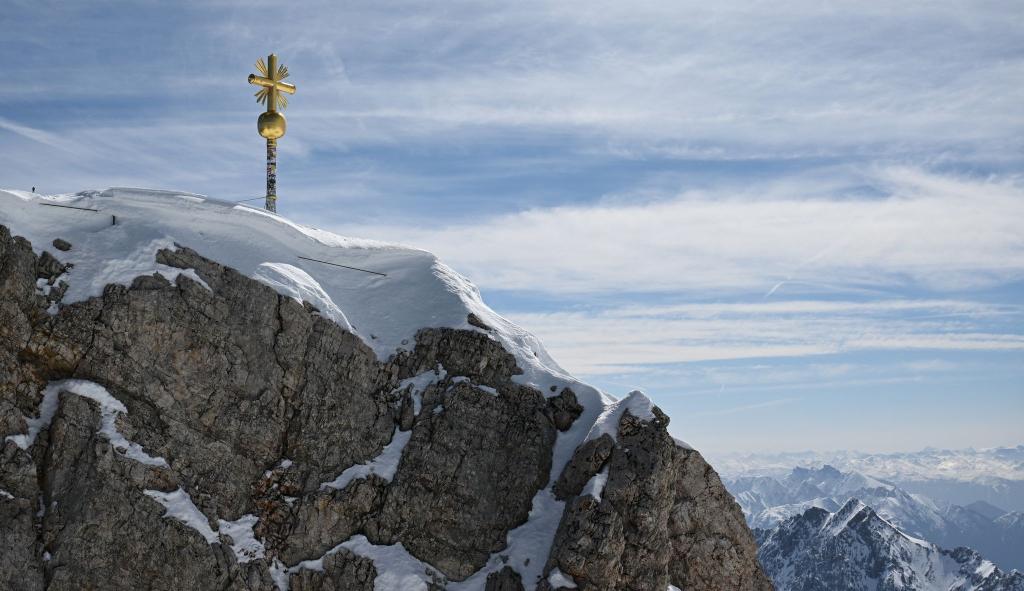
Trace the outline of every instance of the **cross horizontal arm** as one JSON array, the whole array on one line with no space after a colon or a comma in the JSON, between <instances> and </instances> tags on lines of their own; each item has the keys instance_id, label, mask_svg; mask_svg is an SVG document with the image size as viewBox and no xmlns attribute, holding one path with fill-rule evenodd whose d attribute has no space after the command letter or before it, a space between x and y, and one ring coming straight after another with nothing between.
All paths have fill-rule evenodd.
<instances>
[{"instance_id":1,"label":"cross horizontal arm","mask_svg":"<svg viewBox=\"0 0 1024 591\"><path fill-rule=\"evenodd\" d=\"M289 94L295 94L296 90L295 86L291 84L272 80L266 77L250 74L247 81L251 84L269 88L274 88L279 91L285 92Z\"/></svg>"}]
</instances>

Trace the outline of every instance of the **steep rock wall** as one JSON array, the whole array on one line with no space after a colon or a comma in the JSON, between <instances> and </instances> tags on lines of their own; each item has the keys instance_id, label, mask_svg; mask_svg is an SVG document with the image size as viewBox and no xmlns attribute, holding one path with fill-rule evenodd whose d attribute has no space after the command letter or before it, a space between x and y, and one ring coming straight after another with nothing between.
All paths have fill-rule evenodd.
<instances>
[{"instance_id":1,"label":"steep rock wall","mask_svg":"<svg viewBox=\"0 0 1024 591\"><path fill-rule=\"evenodd\" d=\"M412 349L381 363L363 341L313 309L188 249L161 250L158 262L193 272L170 281L160 275L137 277L129 286L108 285L101 296L61 307L63 265L0 226L0 435L5 435L0 460L0 587L15 589L372 589L385 571L408 588L446 588L495 563L495 555L510 563L487 576L486 589L546 589L565 579L584 589L768 589L740 511L697 452L676 445L665 430L668 420L659 412L648 422L624 413L616 434L583 444L563 473L552 475L555 439L581 414L570 389L551 397L514 382L516 362L485 330L423 329ZM527 559L546 563L541 580L522 580L522 566L503 554L509 531L524 524L552 476L559 476L553 494L566 505L553 543ZM608 480L597 496L582 486L603 470Z\"/></svg>"}]
</instances>

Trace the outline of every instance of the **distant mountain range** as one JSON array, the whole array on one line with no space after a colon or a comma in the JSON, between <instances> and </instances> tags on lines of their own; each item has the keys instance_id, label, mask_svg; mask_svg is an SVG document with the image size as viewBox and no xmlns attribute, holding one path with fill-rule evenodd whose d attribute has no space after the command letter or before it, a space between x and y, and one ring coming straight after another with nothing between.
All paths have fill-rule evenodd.
<instances>
[{"instance_id":1,"label":"distant mountain range","mask_svg":"<svg viewBox=\"0 0 1024 591\"><path fill-rule=\"evenodd\" d=\"M861 474L895 484L908 493L925 495L939 503L967 506L980 500L1009 511L1024 511L1024 444L1019 446L982 449L944 450L928 448L918 452L875 454L854 451L728 454L710 457L712 463L723 477L732 479L742 476L763 476L784 477L794 467L817 468L827 464L841 471Z\"/></svg>"},{"instance_id":2,"label":"distant mountain range","mask_svg":"<svg viewBox=\"0 0 1024 591\"><path fill-rule=\"evenodd\" d=\"M1024 591L1024 575L1017 571L1007 573L971 549L944 550L933 544L906 534L858 499L850 499L834 513L816 506L788 518L770 530L756 530L761 563L779 591Z\"/></svg>"},{"instance_id":3,"label":"distant mountain range","mask_svg":"<svg viewBox=\"0 0 1024 591\"><path fill-rule=\"evenodd\" d=\"M852 498L858 499L889 523L911 536L923 539L945 548L970 547L1005 569L1024 569L1024 513L1006 511L988 502L977 501L966 506L938 503L923 495L911 493L890 482L855 472L844 472L827 465L819 469L795 468L783 477L765 476L745 476L724 479L725 484L741 506L751 528L770 529L793 516L805 514L808 509L815 508L832 513L840 510Z\"/></svg>"}]
</instances>

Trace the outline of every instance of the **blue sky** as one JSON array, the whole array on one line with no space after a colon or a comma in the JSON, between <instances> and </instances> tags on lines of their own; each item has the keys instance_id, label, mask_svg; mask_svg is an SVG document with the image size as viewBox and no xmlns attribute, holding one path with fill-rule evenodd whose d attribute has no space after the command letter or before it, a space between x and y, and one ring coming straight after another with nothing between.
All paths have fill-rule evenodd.
<instances>
[{"instance_id":1,"label":"blue sky","mask_svg":"<svg viewBox=\"0 0 1024 591\"><path fill-rule=\"evenodd\" d=\"M1024 8L1016 1L810 2L381 2L10 2L0 16L0 46L6 59L0 95L0 185L52 193L125 185L184 190L240 200L263 191L263 147L254 127L259 108L245 79L257 57L276 51L299 87L288 111L289 130L280 147L279 209L298 221L354 235L398 241L431 249L478 284L492 307L538 334L567 369L615 395L643 388L673 417L671 431L711 454L742 450L859 449L874 451L1020 444L1024 438Z\"/></svg>"}]
</instances>

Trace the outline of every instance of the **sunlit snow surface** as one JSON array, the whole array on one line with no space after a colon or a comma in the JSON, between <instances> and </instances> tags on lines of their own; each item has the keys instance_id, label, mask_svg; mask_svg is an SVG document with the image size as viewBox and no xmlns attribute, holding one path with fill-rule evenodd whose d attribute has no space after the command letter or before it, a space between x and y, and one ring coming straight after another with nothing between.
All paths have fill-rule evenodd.
<instances>
[{"instance_id":1,"label":"sunlit snow surface","mask_svg":"<svg viewBox=\"0 0 1024 591\"><path fill-rule=\"evenodd\" d=\"M485 332L515 356L522 373L513 379L551 396L570 386L585 410L572 427L557 436L549 485L536 494L528 522L508 532L506 549L494 554L485 567L461 583L448 583L451 591L482 589L487 575L511 563L521 574L527 589L533 589L540 578L564 506L549 490L578 445L589 436L614 435L618 420L626 410L645 420L652 418L650 401L641 392L633 392L620 403L569 375L548 354L537 338L492 311L483 302L477 287L428 252L378 241L349 238L297 224L264 210L192 194L140 189L115 188L67 195L43 196L21 191L0 191L0 224L31 241L37 254L45 249L62 262L75 265L63 278L70 286L63 299L63 305L100 295L107 284L128 284L137 276L159 273L173 281L180 274L203 283L194 270L169 268L154 261L158 250L182 245L269 286L284 295L311 303L325 316L360 337L383 360L414 346L417 330L429 327L447 327ZM398 546L376 547L357 536L338 545L374 559L382 571L375 584L377 591L411 588L406 574L416 571L419 582L428 568ZM185 522L212 543L216 534L192 503L186 491L145 491L167 509L167 516ZM390 476L408 436L398 432L379 458L345 472L331 486L345 485L372 472ZM234 549L240 560L262 556L262 545L251 537L252 520L248 516L234 522L219 522L219 530L235 539ZM20 446L27 446L52 415L57 400L45 398L38 418L28 418L29 433L11 435ZM120 440L114 430L106 435L128 456L144 463L163 462ZM282 589L288 586L286 573L323 563L320 559L292 566L275 565L275 578ZM418 390L445 377L443 367L403 383ZM57 237L72 243L72 250L63 253L50 245ZM349 270L309 259L372 270L385 276ZM492 329L487 332L467 322L471 312ZM588 493L599 496L601 486L594 480Z\"/></svg>"}]
</instances>

